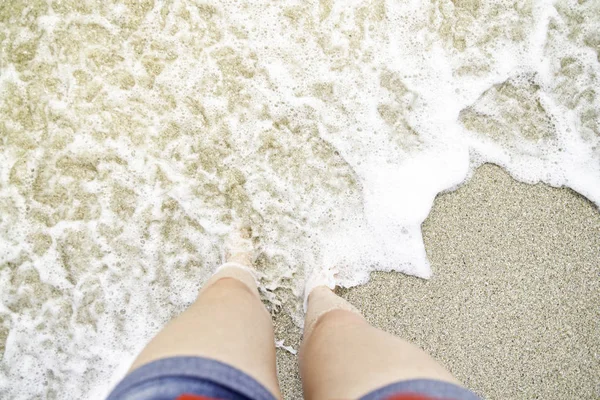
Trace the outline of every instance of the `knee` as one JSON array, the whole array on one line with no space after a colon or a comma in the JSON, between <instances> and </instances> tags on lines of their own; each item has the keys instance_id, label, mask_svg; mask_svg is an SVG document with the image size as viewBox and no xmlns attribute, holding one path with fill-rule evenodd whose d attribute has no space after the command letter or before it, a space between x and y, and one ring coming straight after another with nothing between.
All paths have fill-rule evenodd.
<instances>
[{"instance_id":1,"label":"knee","mask_svg":"<svg viewBox=\"0 0 600 400\"><path fill-rule=\"evenodd\" d=\"M362 316L351 311L342 309L336 309L323 313L314 323L314 325L307 330L306 325L303 339L301 344L299 356L300 365L302 369L313 362L316 359L327 359L329 353L338 348L343 343L347 342L347 335L351 334L357 330L363 330L361 328L369 325Z\"/></svg>"},{"instance_id":2,"label":"knee","mask_svg":"<svg viewBox=\"0 0 600 400\"><path fill-rule=\"evenodd\" d=\"M224 276L210 283L202 289L198 297L205 295L212 297L220 297L231 298L237 296L245 296L249 295L253 297L258 297L258 294L243 282L233 277Z\"/></svg>"},{"instance_id":3,"label":"knee","mask_svg":"<svg viewBox=\"0 0 600 400\"><path fill-rule=\"evenodd\" d=\"M195 305L209 304L218 305L230 305L239 310L243 310L247 307L252 310L259 309L261 313L270 319L271 317L263 303L257 290L248 286L247 284L233 277L224 276L219 278L203 288L196 299Z\"/></svg>"},{"instance_id":4,"label":"knee","mask_svg":"<svg viewBox=\"0 0 600 400\"><path fill-rule=\"evenodd\" d=\"M313 332L336 330L347 327L368 324L362 315L350 310L342 309L335 309L328 311L318 317L313 328Z\"/></svg>"},{"instance_id":5,"label":"knee","mask_svg":"<svg viewBox=\"0 0 600 400\"><path fill-rule=\"evenodd\" d=\"M361 315L351 311L342 309L335 309L326 312L318 317L314 323L305 334L303 340L302 347L323 348L328 348L333 343L348 335L369 325Z\"/></svg>"}]
</instances>

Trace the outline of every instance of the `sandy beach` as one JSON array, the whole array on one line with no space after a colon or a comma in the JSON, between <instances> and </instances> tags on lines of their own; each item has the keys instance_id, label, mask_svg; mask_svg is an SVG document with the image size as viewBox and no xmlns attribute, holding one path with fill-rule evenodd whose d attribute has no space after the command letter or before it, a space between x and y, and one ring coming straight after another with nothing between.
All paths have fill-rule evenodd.
<instances>
[{"instance_id":1,"label":"sandy beach","mask_svg":"<svg viewBox=\"0 0 600 400\"><path fill-rule=\"evenodd\" d=\"M543 184L529 185L517 182L495 165L483 165L470 181L455 192L439 195L423 227L425 244L434 272L433 278L427 281L394 273L374 273L369 284L341 291L343 296L359 308L373 325L416 343L444 364L468 387L486 399L596 399L600 397L600 236L600 214L594 205L569 189L553 188ZM297 358L284 350L278 349L278 365L282 390L286 399L300 399L302 394L297 367ZM284 314L275 317L277 338L297 348L301 333Z\"/></svg>"},{"instance_id":2,"label":"sandy beach","mask_svg":"<svg viewBox=\"0 0 600 400\"><path fill-rule=\"evenodd\" d=\"M0 7L0 399L104 399L109 388L121 378L138 352L165 324L195 301L198 291L224 259L229 235L240 227L251 227L261 294L275 321L281 384L286 399L302 398L296 351L300 343L301 299L306 283L348 286L338 292L359 308L374 325L417 343L447 366L468 387L489 399L600 399L600 39L600 1L438 0L421 2L349 1L75 0L7 0ZM472 164L484 164L469 181L453 192L437 195L464 182ZM412 274L374 272L369 283L360 286L374 269Z\"/></svg>"}]
</instances>

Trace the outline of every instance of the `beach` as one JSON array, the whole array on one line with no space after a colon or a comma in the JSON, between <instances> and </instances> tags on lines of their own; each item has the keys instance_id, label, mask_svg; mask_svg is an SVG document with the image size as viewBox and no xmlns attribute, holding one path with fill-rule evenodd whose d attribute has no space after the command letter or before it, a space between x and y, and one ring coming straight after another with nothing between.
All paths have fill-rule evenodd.
<instances>
[{"instance_id":1,"label":"beach","mask_svg":"<svg viewBox=\"0 0 600 400\"><path fill-rule=\"evenodd\" d=\"M349 288L339 291L375 325L414 342L432 354L470 388L487 398L600 398L600 274L600 97L600 2L569 0L546 1L437 0L418 2L318 0L302 2L182 0L38 1L10 0L0 5L0 398L102 399L127 371L136 355L162 327L194 302L199 290L226 259L228 237L241 228L251 233L260 293L275 322L282 387L287 400L301 398L297 359L305 289L321 285Z\"/></svg>"},{"instance_id":2,"label":"beach","mask_svg":"<svg viewBox=\"0 0 600 400\"><path fill-rule=\"evenodd\" d=\"M359 308L373 325L417 344L441 362L465 385L486 399L597 399L600 395L599 381L600 371L600 215L594 205L569 189L550 187L542 184L528 185L517 182L497 166L483 165L470 181L456 191L439 195L423 227L426 250L432 265L433 276L429 281L394 273L374 272L368 284L340 291L346 299ZM297 369L297 358L284 350L278 348L278 364L283 393L286 399L301 399L301 389ZM276 338L298 348L300 331L283 315L276 319Z\"/></svg>"}]
</instances>

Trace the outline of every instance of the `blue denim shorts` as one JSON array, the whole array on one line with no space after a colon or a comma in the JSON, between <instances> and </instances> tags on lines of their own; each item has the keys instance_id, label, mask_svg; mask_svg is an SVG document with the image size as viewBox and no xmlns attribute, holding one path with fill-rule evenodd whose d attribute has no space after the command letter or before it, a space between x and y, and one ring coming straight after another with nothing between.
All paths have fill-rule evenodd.
<instances>
[{"instance_id":1,"label":"blue denim shorts","mask_svg":"<svg viewBox=\"0 0 600 400\"><path fill-rule=\"evenodd\" d=\"M241 371L227 364L211 359L196 357L181 356L161 359L144 365L130 373L116 386L108 397L108 400L174 400L182 394L189 394L222 400L276 400L274 396L263 386L253 378ZM383 400L398 394L417 394L434 399L455 400L479 400L479 397L469 390L453 384L434 380L420 379L398 382L378 389L362 397L361 400Z\"/></svg>"}]
</instances>

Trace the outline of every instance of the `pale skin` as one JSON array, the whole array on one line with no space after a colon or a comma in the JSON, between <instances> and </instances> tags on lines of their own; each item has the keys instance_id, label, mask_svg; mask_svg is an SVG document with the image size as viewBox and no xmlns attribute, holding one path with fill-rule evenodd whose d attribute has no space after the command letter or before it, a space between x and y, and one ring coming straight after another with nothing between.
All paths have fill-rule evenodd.
<instances>
[{"instance_id":1,"label":"pale skin","mask_svg":"<svg viewBox=\"0 0 600 400\"><path fill-rule=\"evenodd\" d=\"M326 287L321 286L314 289L309 296L304 335L299 357L305 399L351 399L358 398L385 385L399 381L417 378L428 378L460 384L449 372L426 353L413 344L371 326L357 310ZM232 265L219 270L203 287L194 303L185 311L166 325L148 344L133 363L130 371L157 359L175 356L201 356L230 364L256 379L277 398L281 398L276 369L274 335L271 318L262 302L253 276L249 271ZM248 254L238 254L229 258L228 262L251 265Z\"/></svg>"}]
</instances>

